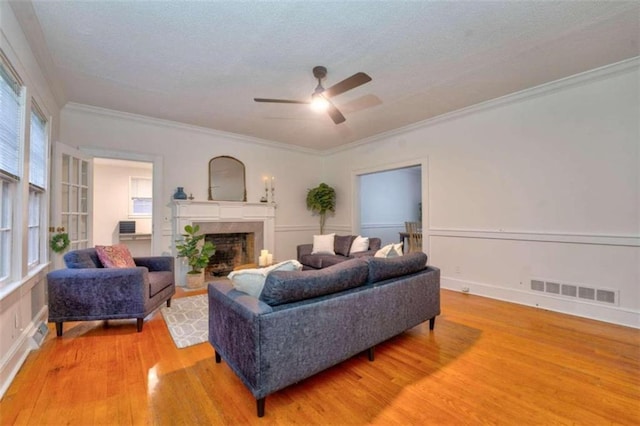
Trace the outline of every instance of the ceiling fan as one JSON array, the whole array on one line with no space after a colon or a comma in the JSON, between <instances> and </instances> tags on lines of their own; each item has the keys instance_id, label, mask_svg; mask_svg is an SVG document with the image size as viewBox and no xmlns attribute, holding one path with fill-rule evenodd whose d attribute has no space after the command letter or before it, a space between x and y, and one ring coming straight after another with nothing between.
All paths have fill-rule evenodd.
<instances>
[{"instance_id":1,"label":"ceiling fan","mask_svg":"<svg viewBox=\"0 0 640 426\"><path fill-rule=\"evenodd\" d=\"M346 121L344 116L329 99L364 84L372 80L370 76L363 72L359 72L341 81L326 89L322 85L321 80L325 78L327 74L327 69L323 66L317 66L313 68L313 75L318 80L318 84L311 96L311 101L306 101L279 99L259 98L254 98L255 102L283 103L296 104L308 104L317 110L326 110L329 115L336 125Z\"/></svg>"}]
</instances>

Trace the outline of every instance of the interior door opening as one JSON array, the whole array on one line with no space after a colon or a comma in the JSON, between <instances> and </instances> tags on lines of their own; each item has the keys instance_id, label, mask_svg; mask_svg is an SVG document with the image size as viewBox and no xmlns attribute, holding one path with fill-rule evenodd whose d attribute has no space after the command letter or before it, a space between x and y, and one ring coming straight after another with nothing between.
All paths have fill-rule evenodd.
<instances>
[{"instance_id":1,"label":"interior door opening","mask_svg":"<svg viewBox=\"0 0 640 426\"><path fill-rule=\"evenodd\" d=\"M366 173L358 176L359 198L359 215L360 233L364 236L371 236L380 237L383 245L400 242L404 239L400 233L405 232L405 222L422 222L422 165L416 165Z\"/></svg>"},{"instance_id":2,"label":"interior door opening","mask_svg":"<svg viewBox=\"0 0 640 426\"><path fill-rule=\"evenodd\" d=\"M133 256L152 256L153 192L153 162L94 157L93 172L93 229L92 238L94 245L103 245L126 244Z\"/></svg>"}]
</instances>

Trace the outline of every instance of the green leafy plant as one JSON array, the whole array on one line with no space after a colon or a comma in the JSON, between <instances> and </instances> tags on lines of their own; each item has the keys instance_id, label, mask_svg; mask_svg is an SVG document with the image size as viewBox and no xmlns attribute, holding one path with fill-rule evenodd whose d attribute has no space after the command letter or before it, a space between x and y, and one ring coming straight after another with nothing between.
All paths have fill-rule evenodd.
<instances>
[{"instance_id":1,"label":"green leafy plant","mask_svg":"<svg viewBox=\"0 0 640 426\"><path fill-rule=\"evenodd\" d=\"M328 213L335 213L336 197L335 189L324 183L320 183L320 185L315 188L309 189L307 194L306 201L307 209L320 216L320 234L323 234L326 218Z\"/></svg>"},{"instance_id":2,"label":"green leafy plant","mask_svg":"<svg viewBox=\"0 0 640 426\"><path fill-rule=\"evenodd\" d=\"M207 266L211 257L215 254L215 247L212 242L206 241L200 246L200 241L204 239L206 235L197 235L200 229L198 225L192 226L187 224L184 229L183 239L179 241L176 241L176 246L178 257L185 257L191 269L188 273L191 274L200 274L203 268Z\"/></svg>"}]
</instances>

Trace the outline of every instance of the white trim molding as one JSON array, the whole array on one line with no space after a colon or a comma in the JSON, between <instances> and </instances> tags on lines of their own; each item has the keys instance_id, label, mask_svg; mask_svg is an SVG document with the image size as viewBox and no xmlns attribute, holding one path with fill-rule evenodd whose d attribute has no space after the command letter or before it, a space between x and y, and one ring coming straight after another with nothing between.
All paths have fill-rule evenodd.
<instances>
[{"instance_id":1,"label":"white trim molding","mask_svg":"<svg viewBox=\"0 0 640 426\"><path fill-rule=\"evenodd\" d=\"M633 247L640 247L640 236L628 235L621 235L562 233L554 233L526 231L483 230L472 229L430 228L428 234L431 237L437 236L442 237L465 238L492 239L525 241L548 242L580 244L588 244L618 246Z\"/></svg>"}]
</instances>

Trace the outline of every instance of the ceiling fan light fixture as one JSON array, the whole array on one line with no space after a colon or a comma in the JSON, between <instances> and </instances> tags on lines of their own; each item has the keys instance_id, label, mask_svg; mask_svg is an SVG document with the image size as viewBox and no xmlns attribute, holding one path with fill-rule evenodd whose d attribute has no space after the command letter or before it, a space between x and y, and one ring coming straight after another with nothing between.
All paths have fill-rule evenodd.
<instances>
[{"instance_id":1,"label":"ceiling fan light fixture","mask_svg":"<svg viewBox=\"0 0 640 426\"><path fill-rule=\"evenodd\" d=\"M329 106L329 101L323 96L319 93L314 93L312 96L311 107L314 111L321 112L326 112Z\"/></svg>"}]
</instances>

